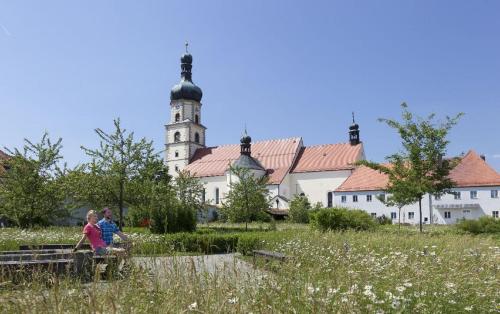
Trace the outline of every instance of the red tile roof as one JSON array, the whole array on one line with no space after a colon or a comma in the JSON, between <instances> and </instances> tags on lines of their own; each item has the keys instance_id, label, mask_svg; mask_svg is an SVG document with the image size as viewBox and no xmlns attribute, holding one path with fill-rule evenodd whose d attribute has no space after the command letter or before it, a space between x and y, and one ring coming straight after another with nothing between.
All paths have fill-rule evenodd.
<instances>
[{"instance_id":1,"label":"red tile roof","mask_svg":"<svg viewBox=\"0 0 500 314\"><path fill-rule=\"evenodd\" d=\"M302 144L301 137L294 138L262 141L252 143L252 157L257 158L268 171L270 184L279 184L290 170L294 161L298 151ZM185 169L193 175L197 177L201 177L220 176L224 175L230 164L240 156L240 145L235 144L233 145L225 145L217 147L213 147L197 149L190 163Z\"/></svg>"},{"instance_id":2,"label":"red tile roof","mask_svg":"<svg viewBox=\"0 0 500 314\"><path fill-rule=\"evenodd\" d=\"M334 191L338 192L353 191L370 191L383 190L387 186L388 182L388 178L385 174L378 171L365 166L360 166L353 171L353 173Z\"/></svg>"},{"instance_id":3,"label":"red tile roof","mask_svg":"<svg viewBox=\"0 0 500 314\"><path fill-rule=\"evenodd\" d=\"M449 176L455 183L457 187L500 186L500 175L492 168L474 151L470 150L451 171ZM384 174L370 168L364 166L360 166L335 190L336 192L355 191L369 191L382 190L388 185L388 177Z\"/></svg>"},{"instance_id":4,"label":"red tile roof","mask_svg":"<svg viewBox=\"0 0 500 314\"><path fill-rule=\"evenodd\" d=\"M353 163L359 160L363 157L363 147L362 143L357 145L351 145L348 143L342 143L340 144L330 144L306 147L303 147L292 170L293 173L342 170L352 169L354 168Z\"/></svg>"},{"instance_id":5,"label":"red tile roof","mask_svg":"<svg viewBox=\"0 0 500 314\"><path fill-rule=\"evenodd\" d=\"M450 178L460 187L468 187L491 186L500 186L500 174L498 173L492 168L474 151L470 150L461 160L457 166L450 172Z\"/></svg>"}]
</instances>

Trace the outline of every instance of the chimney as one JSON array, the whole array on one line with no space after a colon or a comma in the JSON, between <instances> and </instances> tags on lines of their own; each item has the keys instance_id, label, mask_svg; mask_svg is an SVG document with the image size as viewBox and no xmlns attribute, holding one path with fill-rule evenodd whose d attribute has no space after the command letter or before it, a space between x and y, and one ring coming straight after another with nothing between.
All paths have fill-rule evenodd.
<instances>
[{"instance_id":1,"label":"chimney","mask_svg":"<svg viewBox=\"0 0 500 314\"><path fill-rule=\"evenodd\" d=\"M486 158L484 154L481 154L480 157L483 161L486 161Z\"/></svg>"}]
</instances>

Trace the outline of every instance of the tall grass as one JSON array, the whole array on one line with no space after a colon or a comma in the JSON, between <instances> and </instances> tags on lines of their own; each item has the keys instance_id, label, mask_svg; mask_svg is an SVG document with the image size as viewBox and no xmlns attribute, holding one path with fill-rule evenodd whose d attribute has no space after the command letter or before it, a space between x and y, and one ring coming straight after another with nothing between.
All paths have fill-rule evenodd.
<instances>
[{"instance_id":1,"label":"tall grass","mask_svg":"<svg viewBox=\"0 0 500 314\"><path fill-rule=\"evenodd\" d=\"M149 272L136 268L129 277L114 282L83 284L69 279L53 280L51 284L36 282L14 287L5 282L0 285L0 312L41 312L46 313L83 312L168 313L193 312L216 313L357 313L361 312L382 313L406 312L411 313L477 313L498 312L500 305L499 274L500 250L498 239L493 237L464 235L458 235L450 232L418 234L411 231L404 233L383 230L374 232L320 232L296 229L283 232L263 232L258 244L267 249L282 252L291 257L287 263L277 264L272 271L263 270L252 273L234 267L227 271L209 273L197 271L190 263L180 265L162 264Z\"/></svg>"}]
</instances>

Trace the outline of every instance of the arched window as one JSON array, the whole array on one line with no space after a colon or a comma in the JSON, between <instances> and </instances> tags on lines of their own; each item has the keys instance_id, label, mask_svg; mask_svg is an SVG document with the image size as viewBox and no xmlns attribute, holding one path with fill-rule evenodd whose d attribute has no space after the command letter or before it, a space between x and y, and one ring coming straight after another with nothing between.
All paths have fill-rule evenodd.
<instances>
[{"instance_id":1,"label":"arched window","mask_svg":"<svg viewBox=\"0 0 500 314\"><path fill-rule=\"evenodd\" d=\"M220 199L219 198L219 188L216 188L215 191L215 204L219 204Z\"/></svg>"},{"instance_id":2,"label":"arched window","mask_svg":"<svg viewBox=\"0 0 500 314\"><path fill-rule=\"evenodd\" d=\"M175 132L174 137L174 142L179 142L180 140L180 132Z\"/></svg>"},{"instance_id":3,"label":"arched window","mask_svg":"<svg viewBox=\"0 0 500 314\"><path fill-rule=\"evenodd\" d=\"M196 132L195 135L195 142L198 143L200 142L200 138L199 133Z\"/></svg>"},{"instance_id":4,"label":"arched window","mask_svg":"<svg viewBox=\"0 0 500 314\"><path fill-rule=\"evenodd\" d=\"M199 124L199 117L196 113L195 118L195 123L198 124Z\"/></svg>"},{"instance_id":5,"label":"arched window","mask_svg":"<svg viewBox=\"0 0 500 314\"><path fill-rule=\"evenodd\" d=\"M177 113L175 115L175 122L179 122L180 120L180 115L181 114Z\"/></svg>"},{"instance_id":6,"label":"arched window","mask_svg":"<svg viewBox=\"0 0 500 314\"><path fill-rule=\"evenodd\" d=\"M332 192L328 192L327 195L327 207L333 207L333 194Z\"/></svg>"},{"instance_id":7,"label":"arched window","mask_svg":"<svg viewBox=\"0 0 500 314\"><path fill-rule=\"evenodd\" d=\"M176 170L174 171L179 171L179 168L176 164L174 169Z\"/></svg>"},{"instance_id":8,"label":"arched window","mask_svg":"<svg viewBox=\"0 0 500 314\"><path fill-rule=\"evenodd\" d=\"M175 151L175 157L179 157L179 152L177 151Z\"/></svg>"}]
</instances>

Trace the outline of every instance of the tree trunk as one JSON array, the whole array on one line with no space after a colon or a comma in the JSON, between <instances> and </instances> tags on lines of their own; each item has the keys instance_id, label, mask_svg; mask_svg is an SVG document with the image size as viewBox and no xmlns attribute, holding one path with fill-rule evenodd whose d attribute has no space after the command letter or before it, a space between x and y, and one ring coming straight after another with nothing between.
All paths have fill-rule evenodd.
<instances>
[{"instance_id":1,"label":"tree trunk","mask_svg":"<svg viewBox=\"0 0 500 314\"><path fill-rule=\"evenodd\" d=\"M399 207L398 219L399 231L401 230L401 207Z\"/></svg>"},{"instance_id":2,"label":"tree trunk","mask_svg":"<svg viewBox=\"0 0 500 314\"><path fill-rule=\"evenodd\" d=\"M124 184L123 180L124 179L120 180L120 184L119 199L119 227L120 231L123 231L123 196Z\"/></svg>"},{"instance_id":3,"label":"tree trunk","mask_svg":"<svg viewBox=\"0 0 500 314\"><path fill-rule=\"evenodd\" d=\"M419 223L420 231L422 234L423 230L422 213L422 195L419 199Z\"/></svg>"}]
</instances>

